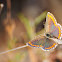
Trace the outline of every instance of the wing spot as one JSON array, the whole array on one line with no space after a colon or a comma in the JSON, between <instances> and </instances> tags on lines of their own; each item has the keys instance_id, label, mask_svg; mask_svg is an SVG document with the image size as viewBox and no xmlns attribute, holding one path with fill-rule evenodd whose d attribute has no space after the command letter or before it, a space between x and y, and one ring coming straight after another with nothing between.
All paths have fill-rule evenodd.
<instances>
[{"instance_id":1,"label":"wing spot","mask_svg":"<svg viewBox=\"0 0 62 62\"><path fill-rule=\"evenodd\" d=\"M54 47L55 47L56 43L54 43L51 47L47 48L45 46L45 49L50 49Z\"/></svg>"},{"instance_id":2,"label":"wing spot","mask_svg":"<svg viewBox=\"0 0 62 62\"><path fill-rule=\"evenodd\" d=\"M41 45L34 45L30 42L28 42L31 46L38 47L44 47Z\"/></svg>"}]
</instances>

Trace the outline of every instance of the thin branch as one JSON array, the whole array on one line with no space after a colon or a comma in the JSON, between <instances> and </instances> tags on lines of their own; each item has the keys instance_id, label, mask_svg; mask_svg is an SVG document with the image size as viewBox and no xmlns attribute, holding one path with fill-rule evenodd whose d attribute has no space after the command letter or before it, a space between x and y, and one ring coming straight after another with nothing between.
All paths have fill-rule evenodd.
<instances>
[{"instance_id":1,"label":"thin branch","mask_svg":"<svg viewBox=\"0 0 62 62\"><path fill-rule=\"evenodd\" d=\"M26 45L19 47L6 51L0 53L0 54L4 54L9 52L14 51L18 49L20 49L28 46L29 45Z\"/></svg>"}]
</instances>

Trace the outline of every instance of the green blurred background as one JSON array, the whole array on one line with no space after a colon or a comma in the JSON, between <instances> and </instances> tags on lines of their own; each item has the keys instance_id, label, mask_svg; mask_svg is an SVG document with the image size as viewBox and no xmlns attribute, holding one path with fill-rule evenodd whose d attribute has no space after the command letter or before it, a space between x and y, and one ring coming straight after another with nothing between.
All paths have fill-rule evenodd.
<instances>
[{"instance_id":1,"label":"green blurred background","mask_svg":"<svg viewBox=\"0 0 62 62\"><path fill-rule=\"evenodd\" d=\"M46 19L46 15L48 11L49 12L53 13L55 17L58 20L56 21L62 25L62 0L0 0L0 48L0 52L8 50L14 48L25 45L28 42L32 39L37 35L42 34L45 32L44 27ZM39 48L34 48L28 47L21 49L11 52L5 53L7 54L0 55L0 62L62 62L62 45L59 45L57 48L50 52L45 52L43 51ZM2 7L1 5L2 3L3 5Z\"/></svg>"}]
</instances>

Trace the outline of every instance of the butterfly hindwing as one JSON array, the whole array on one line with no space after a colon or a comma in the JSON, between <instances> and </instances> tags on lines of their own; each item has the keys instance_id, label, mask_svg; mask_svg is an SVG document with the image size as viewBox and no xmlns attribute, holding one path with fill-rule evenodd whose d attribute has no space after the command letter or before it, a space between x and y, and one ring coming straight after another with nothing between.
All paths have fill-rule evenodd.
<instances>
[{"instance_id":1,"label":"butterfly hindwing","mask_svg":"<svg viewBox=\"0 0 62 62\"><path fill-rule=\"evenodd\" d=\"M57 44L54 40L47 38L44 36L40 36L36 38L31 41L28 42L28 45L31 47L40 48L47 51L56 47L57 45Z\"/></svg>"},{"instance_id":2,"label":"butterfly hindwing","mask_svg":"<svg viewBox=\"0 0 62 62\"><path fill-rule=\"evenodd\" d=\"M48 11L46 18L46 24L45 25L46 33L50 33L51 36L52 34L52 36L57 38L60 39L61 39L61 25L57 23L55 17L52 15L54 14L52 14L49 12Z\"/></svg>"}]
</instances>

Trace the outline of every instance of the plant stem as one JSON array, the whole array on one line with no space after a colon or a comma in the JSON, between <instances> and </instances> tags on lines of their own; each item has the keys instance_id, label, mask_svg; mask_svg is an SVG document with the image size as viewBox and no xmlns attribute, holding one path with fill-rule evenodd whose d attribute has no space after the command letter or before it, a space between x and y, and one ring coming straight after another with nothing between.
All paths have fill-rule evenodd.
<instances>
[{"instance_id":1,"label":"plant stem","mask_svg":"<svg viewBox=\"0 0 62 62\"><path fill-rule=\"evenodd\" d=\"M6 51L0 53L0 54L4 54L9 52L14 51L18 49L20 49L28 46L29 45L26 45L19 47Z\"/></svg>"}]
</instances>

